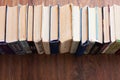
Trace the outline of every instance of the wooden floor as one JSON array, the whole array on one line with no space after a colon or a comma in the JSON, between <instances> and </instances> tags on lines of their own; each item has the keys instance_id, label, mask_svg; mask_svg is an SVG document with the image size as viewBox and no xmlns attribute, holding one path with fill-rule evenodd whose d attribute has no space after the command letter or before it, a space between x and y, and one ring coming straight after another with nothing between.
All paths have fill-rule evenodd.
<instances>
[{"instance_id":1,"label":"wooden floor","mask_svg":"<svg viewBox=\"0 0 120 80\"><path fill-rule=\"evenodd\" d=\"M68 54L64 55L27 55L6 55L1 55L0 58L0 80L120 80L120 55L86 55L77 57L73 55L67 55Z\"/></svg>"},{"instance_id":2,"label":"wooden floor","mask_svg":"<svg viewBox=\"0 0 120 80\"><path fill-rule=\"evenodd\" d=\"M120 55L86 55L77 57L73 55L67 55L68 54L64 55L24 55L0 55L0 80L120 80ZM58 4L58 3L62 5L73 2L73 4L82 6L89 5L91 6L94 5L104 6L110 4L108 5L113 5L111 4L115 3L119 4L120 1L118 0L45 0L43 1L41 0L37 3L41 3L44 2L46 6L47 5L49 4L53 5ZM3 1L5 0L0 0ZM33 0L36 1L38 0Z\"/></svg>"}]
</instances>

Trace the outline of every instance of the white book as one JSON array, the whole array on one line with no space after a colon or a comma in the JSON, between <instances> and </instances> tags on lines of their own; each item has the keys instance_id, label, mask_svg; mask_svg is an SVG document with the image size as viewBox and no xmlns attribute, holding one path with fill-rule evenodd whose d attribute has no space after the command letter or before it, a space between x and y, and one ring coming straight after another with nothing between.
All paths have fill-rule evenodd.
<instances>
[{"instance_id":1,"label":"white book","mask_svg":"<svg viewBox=\"0 0 120 80\"><path fill-rule=\"evenodd\" d=\"M75 53L77 49L80 42L80 35L81 37L80 32L80 10L79 6L74 6L73 4L72 9L72 36L73 40L72 41L70 53Z\"/></svg>"},{"instance_id":2,"label":"white book","mask_svg":"<svg viewBox=\"0 0 120 80\"><path fill-rule=\"evenodd\" d=\"M102 8L100 7L96 7L96 16L97 16L96 20L97 18L96 22L97 26L96 27L96 42L103 43L103 32L102 19Z\"/></svg>"},{"instance_id":3,"label":"white book","mask_svg":"<svg viewBox=\"0 0 120 80\"><path fill-rule=\"evenodd\" d=\"M104 20L103 24L104 22L104 30L103 28L104 32L104 43L106 43L110 42L110 36L109 32L110 34L109 30L110 32L109 25L110 27L109 17L108 6L104 7L103 8L103 12L104 18L103 22Z\"/></svg>"},{"instance_id":4,"label":"white book","mask_svg":"<svg viewBox=\"0 0 120 80\"><path fill-rule=\"evenodd\" d=\"M50 50L49 39L49 35L50 31L49 33L50 23L50 6L43 6L42 15L42 39L43 45L45 52L45 54L50 54Z\"/></svg>"},{"instance_id":5,"label":"white book","mask_svg":"<svg viewBox=\"0 0 120 80\"><path fill-rule=\"evenodd\" d=\"M0 42L5 41L4 38L5 40L5 22L6 18L5 20L6 16L6 6L0 6Z\"/></svg>"},{"instance_id":6,"label":"white book","mask_svg":"<svg viewBox=\"0 0 120 80\"><path fill-rule=\"evenodd\" d=\"M97 25L96 20L97 20L96 17L96 8L95 7L93 8L88 7L88 30L89 34L88 32L89 36L89 41L95 42L96 40L96 26L97 28L96 23ZM83 27L84 27L84 26L83 25Z\"/></svg>"},{"instance_id":7,"label":"white book","mask_svg":"<svg viewBox=\"0 0 120 80\"><path fill-rule=\"evenodd\" d=\"M118 5L114 5L114 10L115 22L115 38L116 40L120 40L120 6Z\"/></svg>"},{"instance_id":8,"label":"white book","mask_svg":"<svg viewBox=\"0 0 120 80\"><path fill-rule=\"evenodd\" d=\"M41 34L42 36L42 12L43 6L41 5L34 5L34 27L33 31L34 29L33 34L33 39L37 50L38 54L43 54L44 52L43 48Z\"/></svg>"},{"instance_id":9,"label":"white book","mask_svg":"<svg viewBox=\"0 0 120 80\"><path fill-rule=\"evenodd\" d=\"M82 44L86 42L88 39L88 13L87 6L86 6L82 8L82 41L81 39Z\"/></svg>"},{"instance_id":10,"label":"white book","mask_svg":"<svg viewBox=\"0 0 120 80\"><path fill-rule=\"evenodd\" d=\"M111 42L114 42L115 40L115 19L114 6L110 6L110 30Z\"/></svg>"}]
</instances>

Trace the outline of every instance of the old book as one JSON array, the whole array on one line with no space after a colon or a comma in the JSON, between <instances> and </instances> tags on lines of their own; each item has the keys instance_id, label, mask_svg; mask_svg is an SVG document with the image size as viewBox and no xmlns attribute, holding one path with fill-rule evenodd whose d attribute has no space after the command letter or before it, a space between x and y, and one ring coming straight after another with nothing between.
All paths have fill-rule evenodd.
<instances>
[{"instance_id":1,"label":"old book","mask_svg":"<svg viewBox=\"0 0 120 80\"><path fill-rule=\"evenodd\" d=\"M18 6L7 6L7 13L6 18L7 16L6 23L6 41L8 45L14 52L14 53L19 54L24 54L25 53L22 48L18 41Z\"/></svg>"},{"instance_id":2,"label":"old book","mask_svg":"<svg viewBox=\"0 0 120 80\"><path fill-rule=\"evenodd\" d=\"M26 55L27 54L32 53L32 52L28 44L26 38L27 40L27 13L28 5L27 4L25 5L19 5L21 4L18 5L19 11L18 10L19 14L18 16L19 16L18 20L19 18L18 22L19 20L18 25L18 37L19 43L24 51Z\"/></svg>"},{"instance_id":3,"label":"old book","mask_svg":"<svg viewBox=\"0 0 120 80\"><path fill-rule=\"evenodd\" d=\"M90 45L86 46L90 48L85 50L90 52L87 53L92 54L98 54L100 49L103 47L103 30L102 25L103 27L102 22L102 8L98 7L95 7L92 11L91 9L91 14L89 15L91 20L89 20L89 30L91 30L89 32L89 36L92 38L89 38L90 43L88 44ZM92 21L93 19L94 18L94 22L93 23L91 22L90 21ZM95 26L94 28L93 30L93 26ZM92 15L95 17L90 16ZM94 16L93 14L94 11Z\"/></svg>"},{"instance_id":4,"label":"old book","mask_svg":"<svg viewBox=\"0 0 120 80\"><path fill-rule=\"evenodd\" d=\"M59 39L59 5L54 5L56 6L52 6L51 9L51 14L50 12L51 16L50 14L50 22L51 20L50 24L51 22L50 27L50 50L51 54L55 54L59 53L59 42L60 44Z\"/></svg>"},{"instance_id":5,"label":"old book","mask_svg":"<svg viewBox=\"0 0 120 80\"><path fill-rule=\"evenodd\" d=\"M119 16L120 12L120 6L118 5L114 5L114 9L113 7L114 11L113 15L114 19L114 22L115 26L114 24L115 28L115 41L110 44L105 50L104 53L109 54L113 54L119 50L120 48L120 34L119 36L120 32L119 31L120 27L119 29L120 21L119 23L120 19L120 14Z\"/></svg>"},{"instance_id":6,"label":"old book","mask_svg":"<svg viewBox=\"0 0 120 80\"><path fill-rule=\"evenodd\" d=\"M65 5L60 7L60 53L66 53L70 52L72 37L72 14L71 5L69 4Z\"/></svg>"},{"instance_id":7,"label":"old book","mask_svg":"<svg viewBox=\"0 0 120 80\"><path fill-rule=\"evenodd\" d=\"M41 34L42 36L42 15L43 11L42 13L43 6L41 5L34 5L34 27L33 31L34 29L33 34L33 39L37 50L38 54L43 54L44 53L42 41Z\"/></svg>"},{"instance_id":8,"label":"old book","mask_svg":"<svg viewBox=\"0 0 120 80\"><path fill-rule=\"evenodd\" d=\"M14 53L10 48L5 41L5 37L6 35L5 31L6 21L6 15L7 11L6 6L0 6L0 54L13 54Z\"/></svg>"},{"instance_id":9,"label":"old book","mask_svg":"<svg viewBox=\"0 0 120 80\"><path fill-rule=\"evenodd\" d=\"M28 13L27 16L28 14L27 20L28 18L27 23L27 41L29 46L32 51L32 53L37 53L37 50L33 40L33 34L34 26L33 28L34 24L34 6L33 5L29 5L28 7L28 11L27 9Z\"/></svg>"},{"instance_id":10,"label":"old book","mask_svg":"<svg viewBox=\"0 0 120 80\"><path fill-rule=\"evenodd\" d=\"M81 29L81 44L80 42L76 52L76 55L80 55L84 54L84 53L89 42L88 41L88 7L86 6L80 9L81 23L80 22L81 26L80 25Z\"/></svg>"},{"instance_id":11,"label":"old book","mask_svg":"<svg viewBox=\"0 0 120 80\"><path fill-rule=\"evenodd\" d=\"M51 10L51 6L43 6L43 8L42 12L43 10L42 15L42 39L43 45L45 52L45 54L50 54L50 46L49 42L50 32L50 16Z\"/></svg>"},{"instance_id":12,"label":"old book","mask_svg":"<svg viewBox=\"0 0 120 80\"><path fill-rule=\"evenodd\" d=\"M80 30L81 32L80 27L80 10L79 6L76 6L72 5L72 42L70 52L71 54L75 54L77 49L80 42L80 36L81 38Z\"/></svg>"}]
</instances>

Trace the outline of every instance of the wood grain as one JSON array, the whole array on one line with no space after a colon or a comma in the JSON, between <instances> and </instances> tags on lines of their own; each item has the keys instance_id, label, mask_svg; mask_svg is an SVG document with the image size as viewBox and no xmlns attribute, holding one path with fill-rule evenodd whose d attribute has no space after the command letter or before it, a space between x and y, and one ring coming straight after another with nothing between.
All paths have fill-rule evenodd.
<instances>
[{"instance_id":1,"label":"wood grain","mask_svg":"<svg viewBox=\"0 0 120 80\"><path fill-rule=\"evenodd\" d=\"M38 55L34 54L36 55L0 55L0 80L119 80L120 78L119 73L120 75L120 55L88 55L78 56L66 54L60 55ZM108 5L119 4L120 2L119 0L28 0L29 5L36 5L41 4L44 2L45 5L53 5L60 4L61 6L69 3L73 3L75 5L83 6L87 5L92 6L104 6ZM10 6L13 6L18 4L18 0L1 0L0 2L0 6L6 4ZM20 4L26 4L26 1L22 0L21 0Z\"/></svg>"}]
</instances>

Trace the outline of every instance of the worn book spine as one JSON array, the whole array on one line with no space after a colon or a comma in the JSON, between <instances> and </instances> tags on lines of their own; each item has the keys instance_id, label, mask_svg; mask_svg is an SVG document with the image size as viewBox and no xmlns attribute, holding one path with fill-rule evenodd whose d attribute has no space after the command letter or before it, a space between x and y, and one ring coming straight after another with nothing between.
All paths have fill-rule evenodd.
<instances>
[{"instance_id":1,"label":"worn book spine","mask_svg":"<svg viewBox=\"0 0 120 80\"><path fill-rule=\"evenodd\" d=\"M42 41L38 41L40 42L35 42L35 44L37 51L38 54L43 54L44 52Z\"/></svg>"},{"instance_id":2,"label":"worn book spine","mask_svg":"<svg viewBox=\"0 0 120 80\"><path fill-rule=\"evenodd\" d=\"M0 42L0 54L14 54L14 53L11 48L7 45L8 44L4 42Z\"/></svg>"},{"instance_id":3,"label":"worn book spine","mask_svg":"<svg viewBox=\"0 0 120 80\"><path fill-rule=\"evenodd\" d=\"M92 42L88 41L88 45L86 47L86 51L85 49L84 54L89 54L89 53L91 49L95 43L96 42Z\"/></svg>"},{"instance_id":4,"label":"worn book spine","mask_svg":"<svg viewBox=\"0 0 120 80\"><path fill-rule=\"evenodd\" d=\"M59 40L52 40L54 41L50 41L50 46L51 54L55 54L59 53L59 42L60 44Z\"/></svg>"},{"instance_id":5,"label":"worn book spine","mask_svg":"<svg viewBox=\"0 0 120 80\"><path fill-rule=\"evenodd\" d=\"M19 54L20 55L25 54L25 52L21 46L19 42L20 41L18 41L14 42L8 43L8 46L13 50L15 54Z\"/></svg>"},{"instance_id":6,"label":"worn book spine","mask_svg":"<svg viewBox=\"0 0 120 80\"><path fill-rule=\"evenodd\" d=\"M91 49L90 48L89 54L98 54L98 53L102 47L104 45L102 43L96 42L95 43Z\"/></svg>"},{"instance_id":7,"label":"worn book spine","mask_svg":"<svg viewBox=\"0 0 120 80\"><path fill-rule=\"evenodd\" d=\"M79 45L75 54L79 56L83 55L85 51L87 46L88 46L89 42L87 41L83 44L82 45L80 41Z\"/></svg>"},{"instance_id":8,"label":"worn book spine","mask_svg":"<svg viewBox=\"0 0 120 80\"><path fill-rule=\"evenodd\" d=\"M25 54L29 54L32 53L32 52L26 40L22 41L19 41L20 46L21 46L25 53Z\"/></svg>"},{"instance_id":9,"label":"worn book spine","mask_svg":"<svg viewBox=\"0 0 120 80\"><path fill-rule=\"evenodd\" d=\"M36 54L37 52L37 50L34 42L32 41L28 41L28 44L32 52L32 54Z\"/></svg>"}]
</instances>

